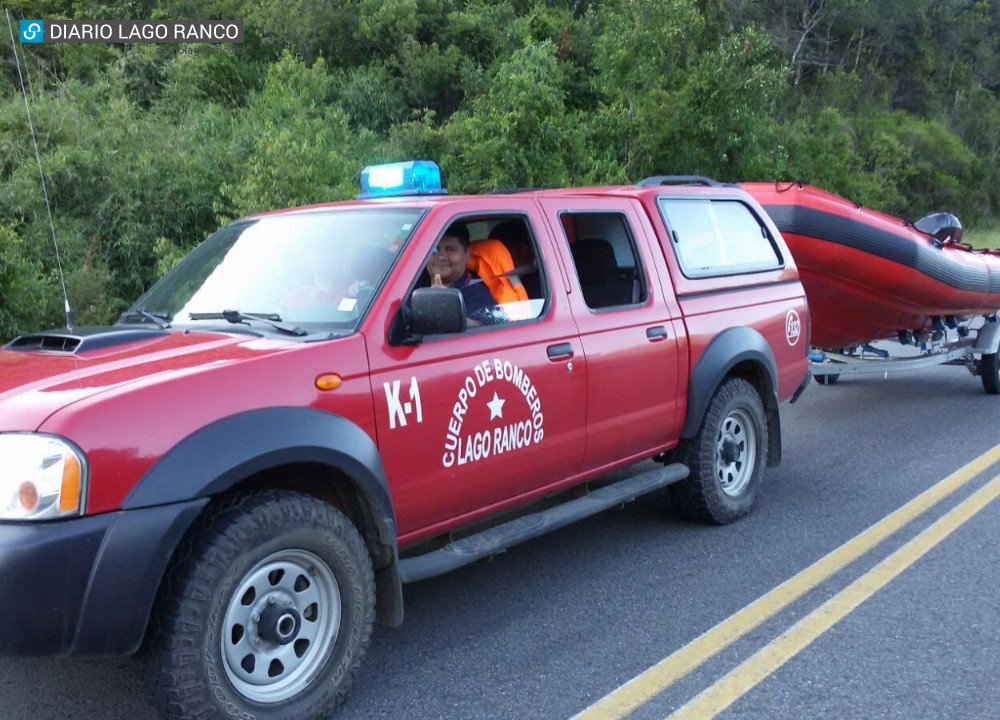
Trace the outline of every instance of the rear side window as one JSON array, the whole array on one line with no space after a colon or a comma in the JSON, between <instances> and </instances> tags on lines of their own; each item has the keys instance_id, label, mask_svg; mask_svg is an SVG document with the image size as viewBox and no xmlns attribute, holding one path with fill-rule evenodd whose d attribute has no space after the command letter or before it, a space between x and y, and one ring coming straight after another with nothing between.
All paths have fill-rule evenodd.
<instances>
[{"instance_id":1,"label":"rear side window","mask_svg":"<svg viewBox=\"0 0 1000 720\"><path fill-rule=\"evenodd\" d=\"M606 308L643 304L649 295L629 224L624 215L610 212L566 212L561 214L561 222L572 253L584 300L589 308L596 310Z\"/></svg>"},{"instance_id":2,"label":"rear side window","mask_svg":"<svg viewBox=\"0 0 1000 720\"><path fill-rule=\"evenodd\" d=\"M665 223L671 232L672 244L685 276L695 278L764 271L781 268L783 261L768 230L743 203L735 200L659 198L658 204Z\"/></svg>"}]
</instances>

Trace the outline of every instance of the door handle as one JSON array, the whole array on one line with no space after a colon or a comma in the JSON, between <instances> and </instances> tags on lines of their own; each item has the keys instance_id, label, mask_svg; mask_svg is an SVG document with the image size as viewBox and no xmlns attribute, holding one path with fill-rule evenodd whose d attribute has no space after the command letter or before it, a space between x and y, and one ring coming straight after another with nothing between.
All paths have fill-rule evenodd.
<instances>
[{"instance_id":1,"label":"door handle","mask_svg":"<svg viewBox=\"0 0 1000 720\"><path fill-rule=\"evenodd\" d=\"M663 326L654 326L656 327L646 328L646 337L651 341L659 341L667 338L668 334L667 329Z\"/></svg>"},{"instance_id":2,"label":"door handle","mask_svg":"<svg viewBox=\"0 0 1000 720\"><path fill-rule=\"evenodd\" d=\"M559 360L571 358L574 354L574 350L571 343L562 343L553 345L547 347L547 354L550 360Z\"/></svg>"}]
</instances>

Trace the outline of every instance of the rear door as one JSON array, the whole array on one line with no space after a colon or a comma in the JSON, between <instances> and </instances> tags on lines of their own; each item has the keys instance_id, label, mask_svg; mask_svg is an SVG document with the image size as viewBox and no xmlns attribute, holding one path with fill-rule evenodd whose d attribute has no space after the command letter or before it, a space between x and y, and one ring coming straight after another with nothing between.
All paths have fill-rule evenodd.
<instances>
[{"instance_id":1,"label":"rear door","mask_svg":"<svg viewBox=\"0 0 1000 720\"><path fill-rule=\"evenodd\" d=\"M678 356L678 339L684 331L675 298L661 289L660 277L669 285L662 256L658 253L649 221L641 207L627 198L547 198L540 201L554 235L559 239L571 286L570 303L578 325L587 365L587 440L583 470L602 468L626 458L642 459L674 445L679 432L679 374L682 369Z\"/></svg>"},{"instance_id":2,"label":"rear door","mask_svg":"<svg viewBox=\"0 0 1000 720\"><path fill-rule=\"evenodd\" d=\"M401 546L435 535L558 488L578 473L584 445L586 394L586 363L571 311L564 276L554 261L542 214L530 199L487 198L439 204L430 210L375 308L366 331L378 440L396 510ZM431 251L454 222L465 226L473 241L484 238L503 222L522 226L534 256L520 267L522 274L537 268L534 296L507 311L508 321L407 344L398 343L401 301L419 284Z\"/></svg>"}]
</instances>

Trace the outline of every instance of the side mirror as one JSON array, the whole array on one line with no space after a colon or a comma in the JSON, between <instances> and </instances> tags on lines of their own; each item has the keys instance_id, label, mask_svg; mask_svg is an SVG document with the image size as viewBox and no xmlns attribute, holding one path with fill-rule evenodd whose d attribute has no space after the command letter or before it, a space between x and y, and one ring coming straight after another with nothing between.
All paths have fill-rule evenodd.
<instances>
[{"instance_id":1,"label":"side mirror","mask_svg":"<svg viewBox=\"0 0 1000 720\"><path fill-rule=\"evenodd\" d=\"M464 298L459 290L452 288L417 288L411 294L409 303L410 327L413 333L418 336L463 332L466 327L466 318Z\"/></svg>"}]
</instances>

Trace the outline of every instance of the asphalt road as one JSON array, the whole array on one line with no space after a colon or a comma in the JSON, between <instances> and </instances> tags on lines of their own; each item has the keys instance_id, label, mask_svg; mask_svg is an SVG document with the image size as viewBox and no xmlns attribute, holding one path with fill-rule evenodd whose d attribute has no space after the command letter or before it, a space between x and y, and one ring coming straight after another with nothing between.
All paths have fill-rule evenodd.
<instances>
[{"instance_id":1,"label":"asphalt road","mask_svg":"<svg viewBox=\"0 0 1000 720\"><path fill-rule=\"evenodd\" d=\"M1000 465L970 475L968 482L825 578L808 585L802 595L756 626L746 624L744 608L830 554L999 442L1000 397L984 395L979 380L960 368L938 368L899 375L846 378L833 387L812 386L795 406L783 406L784 461L770 472L753 513L723 529L692 524L674 517L665 497L648 498L514 549L493 560L405 588L406 622L398 630L379 627L341 718L571 718L730 617L741 629L732 642L710 642L714 655L687 662L674 683L638 679L639 697L630 719L663 718L682 708L725 676L747 685L730 691L720 718L1000 718L1000 623L996 618L1000 575L1000 502L987 502L888 578L879 563L911 550L925 530L1000 473ZM152 720L154 715L142 695L138 671L129 659L0 659L0 716L6 720ZM785 633L800 620L806 625L828 623L763 676L746 680L782 651ZM856 589L874 583L883 585L867 595Z\"/></svg>"}]
</instances>

